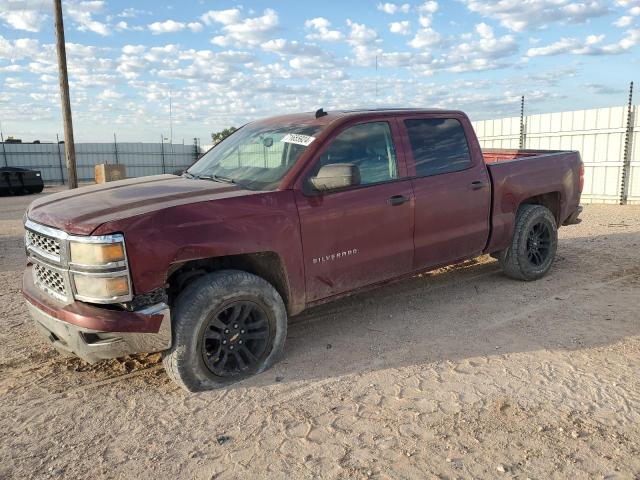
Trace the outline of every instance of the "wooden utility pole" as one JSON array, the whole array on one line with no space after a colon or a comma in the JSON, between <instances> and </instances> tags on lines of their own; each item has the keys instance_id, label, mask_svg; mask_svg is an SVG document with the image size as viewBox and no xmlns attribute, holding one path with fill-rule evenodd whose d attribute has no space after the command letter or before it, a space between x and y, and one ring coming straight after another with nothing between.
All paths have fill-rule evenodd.
<instances>
[{"instance_id":1,"label":"wooden utility pole","mask_svg":"<svg viewBox=\"0 0 640 480\"><path fill-rule=\"evenodd\" d=\"M66 162L68 174L68 181L69 189L77 188L77 178L76 161L71 109L70 104L69 89L67 69L65 41L61 0L54 0L55 23L57 42L57 52L59 72L59 81L62 111L63 115Z\"/></svg>"}]
</instances>

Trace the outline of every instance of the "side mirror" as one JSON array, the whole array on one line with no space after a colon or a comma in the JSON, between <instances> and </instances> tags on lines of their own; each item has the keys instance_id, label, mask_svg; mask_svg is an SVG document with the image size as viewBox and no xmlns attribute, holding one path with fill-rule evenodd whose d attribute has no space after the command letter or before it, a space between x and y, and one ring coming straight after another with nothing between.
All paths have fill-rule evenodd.
<instances>
[{"instance_id":1,"label":"side mirror","mask_svg":"<svg viewBox=\"0 0 640 480\"><path fill-rule=\"evenodd\" d=\"M361 180L359 168L353 164L341 163L336 163L323 166L315 177L310 177L310 182L315 190L322 192L360 185Z\"/></svg>"}]
</instances>

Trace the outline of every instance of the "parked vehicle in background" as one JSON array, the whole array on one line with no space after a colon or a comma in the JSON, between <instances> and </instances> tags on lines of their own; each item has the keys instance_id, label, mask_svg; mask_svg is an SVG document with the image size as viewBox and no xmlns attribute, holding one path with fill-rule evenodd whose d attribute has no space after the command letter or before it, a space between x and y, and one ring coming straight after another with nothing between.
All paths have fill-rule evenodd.
<instances>
[{"instance_id":1,"label":"parked vehicle in background","mask_svg":"<svg viewBox=\"0 0 640 480\"><path fill-rule=\"evenodd\" d=\"M482 151L466 114L458 111L395 109L305 113L276 117L248 124L218 144L180 177L165 175L108 183L55 194L36 200L28 210L25 224L28 259L23 291L36 324L56 348L92 361L139 352L163 351L163 362L170 377L187 390L195 391L225 386L271 367L283 350L288 318L314 306L363 289L484 254L496 256L508 277L533 281L548 273L556 252L558 227L578 222L584 169L578 152L494 150Z\"/></svg>"},{"instance_id":2,"label":"parked vehicle in background","mask_svg":"<svg viewBox=\"0 0 640 480\"><path fill-rule=\"evenodd\" d=\"M44 188L44 183L40 171L16 167L0 167L0 195L8 195L12 194L16 195L42 192Z\"/></svg>"}]
</instances>

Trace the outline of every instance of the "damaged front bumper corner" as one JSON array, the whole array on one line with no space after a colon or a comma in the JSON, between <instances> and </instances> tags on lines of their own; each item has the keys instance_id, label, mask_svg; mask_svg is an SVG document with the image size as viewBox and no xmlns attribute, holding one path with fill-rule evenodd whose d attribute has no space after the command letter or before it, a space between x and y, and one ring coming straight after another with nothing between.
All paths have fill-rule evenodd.
<instances>
[{"instance_id":1,"label":"damaged front bumper corner","mask_svg":"<svg viewBox=\"0 0 640 480\"><path fill-rule=\"evenodd\" d=\"M158 304L137 313L140 314L162 314L163 318L160 329L157 333L116 332L106 332L84 328L59 320L39 309L30 303L26 303L41 335L45 338L60 352L67 355L74 355L90 363L94 363L102 360L122 357L136 353L147 353L165 350L171 346L171 326L169 310L167 304Z\"/></svg>"},{"instance_id":2,"label":"damaged front bumper corner","mask_svg":"<svg viewBox=\"0 0 640 480\"><path fill-rule=\"evenodd\" d=\"M172 340L170 308L164 303L158 303L133 312L109 309L80 302L64 305L54 301L34 285L29 267L25 273L23 284L23 291L30 314L39 332L60 352L67 355L74 355L90 363L94 363L102 360L122 357L136 353L148 353L162 351L170 348Z\"/></svg>"}]
</instances>

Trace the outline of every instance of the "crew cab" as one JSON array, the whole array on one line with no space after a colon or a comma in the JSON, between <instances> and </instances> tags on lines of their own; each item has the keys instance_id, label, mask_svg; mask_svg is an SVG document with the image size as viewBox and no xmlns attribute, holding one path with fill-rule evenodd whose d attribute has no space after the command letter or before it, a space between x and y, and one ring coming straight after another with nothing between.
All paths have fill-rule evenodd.
<instances>
[{"instance_id":1,"label":"crew cab","mask_svg":"<svg viewBox=\"0 0 640 480\"><path fill-rule=\"evenodd\" d=\"M224 386L271 367L284 349L288 318L308 308L371 287L485 254L495 256L508 276L528 282L547 274L555 257L558 227L579 222L584 169L578 151L482 150L467 116L459 111L412 109L320 111L288 115L248 123L214 147L182 175L159 175L85 187L41 197L31 204L25 216L27 262L23 291L38 330L58 349L92 362L134 353L162 351L167 374L187 391L198 391Z\"/></svg>"}]
</instances>

